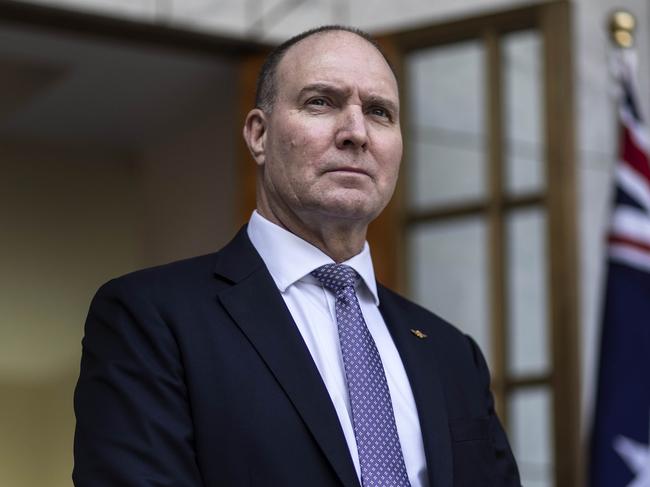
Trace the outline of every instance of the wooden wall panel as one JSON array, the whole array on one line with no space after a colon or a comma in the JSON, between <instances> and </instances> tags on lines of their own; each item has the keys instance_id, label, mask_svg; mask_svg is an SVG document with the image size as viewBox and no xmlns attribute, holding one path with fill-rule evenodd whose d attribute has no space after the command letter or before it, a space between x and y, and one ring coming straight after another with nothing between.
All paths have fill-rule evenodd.
<instances>
[{"instance_id":1,"label":"wooden wall panel","mask_svg":"<svg viewBox=\"0 0 650 487\"><path fill-rule=\"evenodd\" d=\"M237 149L237 156L240 178L240 189L239 208L234 210L242 224L247 222L256 206L256 195L255 191L256 179L256 165L240 133ZM256 54L242 58L239 68L238 114L239 126L243 128L245 119L248 113L255 105L255 91L257 76L266 54Z\"/></svg>"}]
</instances>

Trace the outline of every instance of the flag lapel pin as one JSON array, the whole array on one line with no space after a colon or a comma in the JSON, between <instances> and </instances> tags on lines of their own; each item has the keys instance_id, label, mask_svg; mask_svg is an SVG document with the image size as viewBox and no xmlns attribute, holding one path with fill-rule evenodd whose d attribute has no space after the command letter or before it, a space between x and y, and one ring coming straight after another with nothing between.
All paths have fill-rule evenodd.
<instances>
[{"instance_id":1,"label":"flag lapel pin","mask_svg":"<svg viewBox=\"0 0 650 487\"><path fill-rule=\"evenodd\" d=\"M421 339L424 339L428 337L429 336L418 329L410 329L411 332L417 337Z\"/></svg>"}]
</instances>

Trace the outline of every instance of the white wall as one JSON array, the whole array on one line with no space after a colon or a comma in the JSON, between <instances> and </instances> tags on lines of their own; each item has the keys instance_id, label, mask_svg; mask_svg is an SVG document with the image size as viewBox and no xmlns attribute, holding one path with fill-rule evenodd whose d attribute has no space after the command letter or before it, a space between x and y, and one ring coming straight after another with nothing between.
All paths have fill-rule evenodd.
<instances>
[{"instance_id":1,"label":"white wall","mask_svg":"<svg viewBox=\"0 0 650 487\"><path fill-rule=\"evenodd\" d=\"M69 486L72 461L71 449L74 425L72 406L72 390L78 371L83 323L94 290L111 276L128 271L141 265L141 250L137 235L138 223L132 209L137 196L135 172L128 155L89 147L69 147L41 144L0 143L0 343L0 485L10 487Z\"/></svg>"}]
</instances>

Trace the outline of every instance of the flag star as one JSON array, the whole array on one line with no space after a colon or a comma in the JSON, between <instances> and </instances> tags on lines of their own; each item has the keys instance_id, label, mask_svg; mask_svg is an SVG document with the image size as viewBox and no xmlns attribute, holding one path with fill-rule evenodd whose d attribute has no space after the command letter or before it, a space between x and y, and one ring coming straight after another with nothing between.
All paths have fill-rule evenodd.
<instances>
[{"instance_id":1,"label":"flag star","mask_svg":"<svg viewBox=\"0 0 650 487\"><path fill-rule=\"evenodd\" d=\"M635 478L625 487L650 487L650 445L646 445L624 436L617 436L614 440L614 448L619 455L623 460L631 471L635 474ZM649 444L650 442L650 434L649 436Z\"/></svg>"}]
</instances>

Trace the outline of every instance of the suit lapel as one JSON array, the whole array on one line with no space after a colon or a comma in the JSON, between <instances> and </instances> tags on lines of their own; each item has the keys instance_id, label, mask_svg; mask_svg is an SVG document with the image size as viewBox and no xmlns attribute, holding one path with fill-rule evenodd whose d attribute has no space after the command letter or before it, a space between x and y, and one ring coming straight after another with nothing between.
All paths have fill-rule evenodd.
<instances>
[{"instance_id":1,"label":"suit lapel","mask_svg":"<svg viewBox=\"0 0 650 487\"><path fill-rule=\"evenodd\" d=\"M422 323L412 322L405 309L396 302L394 297L379 286L380 310L388 327L400 355L411 385L417 408L422 432L429 479L431 487L452 487L452 469L451 443L443 388L437 362L434 338L421 339L411 332L411 328L419 329L426 334L428 330L424 329Z\"/></svg>"},{"instance_id":2,"label":"suit lapel","mask_svg":"<svg viewBox=\"0 0 650 487\"><path fill-rule=\"evenodd\" d=\"M233 285L219 292L218 299L255 348L295 407L344 485L350 487L358 487L359 483L339 421L324 384L307 348L275 284L243 228L232 242L222 250L216 269L217 276L231 281Z\"/></svg>"}]
</instances>

